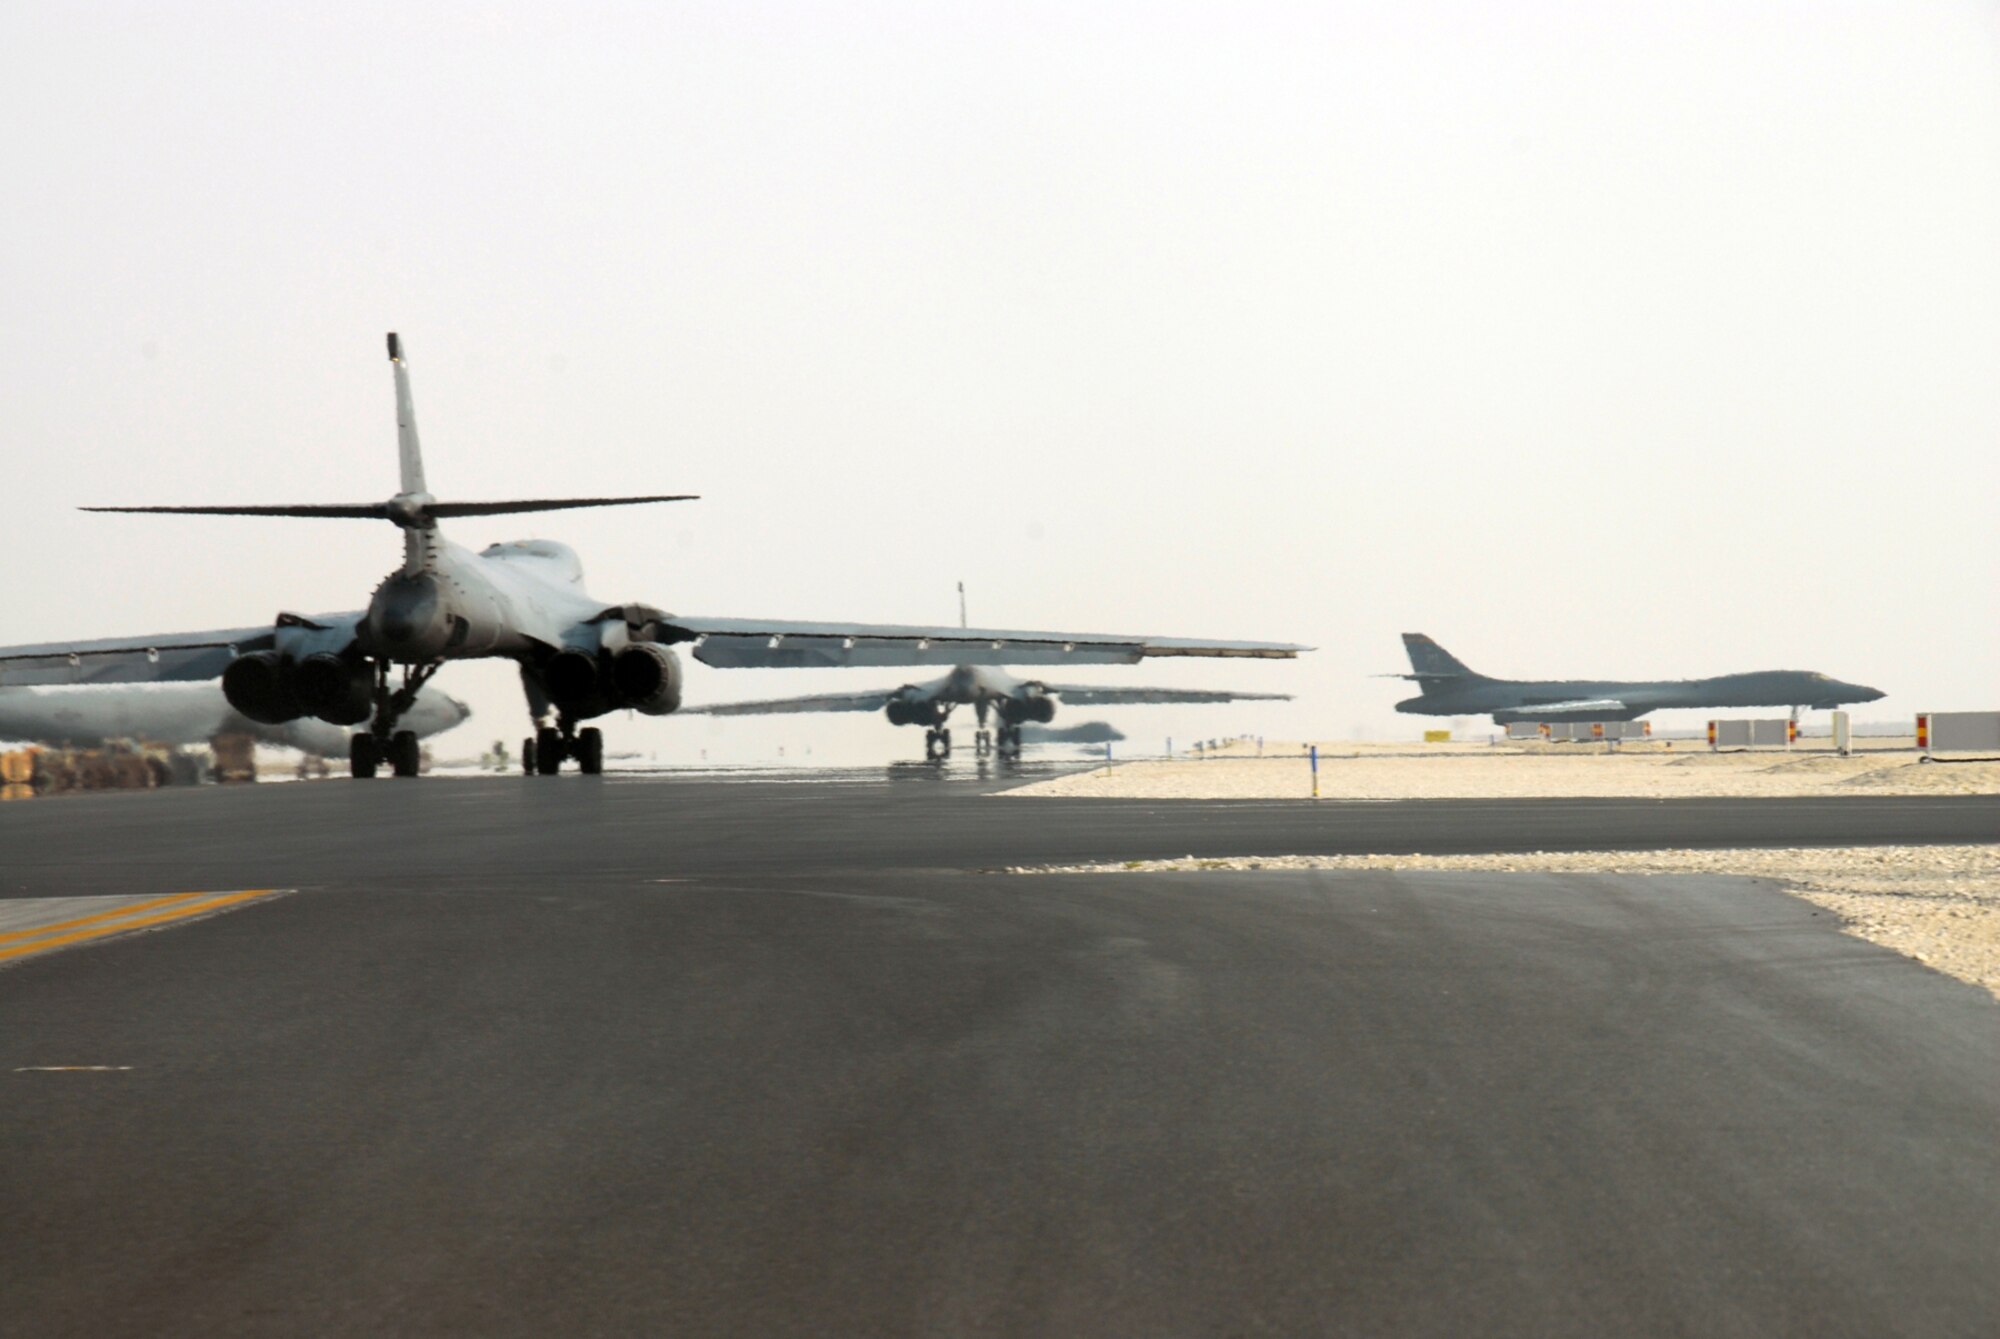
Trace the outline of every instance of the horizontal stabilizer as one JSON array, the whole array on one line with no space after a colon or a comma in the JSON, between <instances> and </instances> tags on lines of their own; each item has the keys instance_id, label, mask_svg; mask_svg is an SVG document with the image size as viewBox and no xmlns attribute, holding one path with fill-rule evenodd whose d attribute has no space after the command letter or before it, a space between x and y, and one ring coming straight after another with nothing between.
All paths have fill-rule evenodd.
<instances>
[{"instance_id":1,"label":"horizontal stabilizer","mask_svg":"<svg viewBox=\"0 0 2000 1339\"><path fill-rule=\"evenodd\" d=\"M430 502L406 508L397 503L347 504L155 506L103 506L79 508L91 512L318 518L383 519L401 522L407 517L417 524L444 518L534 513L587 508L694 500L699 495L647 495L643 496L519 500L476 502Z\"/></svg>"},{"instance_id":2,"label":"horizontal stabilizer","mask_svg":"<svg viewBox=\"0 0 2000 1339\"><path fill-rule=\"evenodd\" d=\"M553 499L483 502L433 502L424 509L431 516L441 518L531 513L586 508L697 500L699 495L648 495L642 496Z\"/></svg>"},{"instance_id":3,"label":"horizontal stabilizer","mask_svg":"<svg viewBox=\"0 0 2000 1339\"><path fill-rule=\"evenodd\" d=\"M368 504L319 504L252 506L141 506L131 507L103 506L78 508L85 512L182 514L336 518L388 519L388 512L385 503Z\"/></svg>"}]
</instances>

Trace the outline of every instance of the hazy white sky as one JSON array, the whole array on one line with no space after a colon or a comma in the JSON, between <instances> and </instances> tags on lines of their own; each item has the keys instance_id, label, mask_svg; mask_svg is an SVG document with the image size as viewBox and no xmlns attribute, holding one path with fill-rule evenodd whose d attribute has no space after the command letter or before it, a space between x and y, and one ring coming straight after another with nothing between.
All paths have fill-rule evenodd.
<instances>
[{"instance_id":1,"label":"hazy white sky","mask_svg":"<svg viewBox=\"0 0 2000 1339\"><path fill-rule=\"evenodd\" d=\"M1677 676L1771 667L1813 668L1889 690L1866 714L1999 705L2000 25L1991 3L1796 4L1020 5L13 5L0 12L1 210L0 400L10 469L2 642L237 625L278 611L356 608L401 550L386 525L78 515L79 503L377 501L395 488L393 413L382 331L406 336L433 490L447 498L691 490L706 500L669 507L456 524L466 543L543 533L580 549L593 593L695 613L949 621L959 578L991 625L1295 639L1322 649L1294 665L1164 664L1120 678L1295 691L1291 707L1106 713L1140 741L1230 732L1407 734L1426 722L1393 714L1402 630L1425 630L1480 670L1514 676ZM614 748L805 744L900 756L917 743L870 717L801 723L611 722ZM902 682L899 672L734 673L692 667L690 697L710 700ZM526 719L509 668L460 666L438 681L480 709L473 732L517 738Z\"/></svg>"}]
</instances>

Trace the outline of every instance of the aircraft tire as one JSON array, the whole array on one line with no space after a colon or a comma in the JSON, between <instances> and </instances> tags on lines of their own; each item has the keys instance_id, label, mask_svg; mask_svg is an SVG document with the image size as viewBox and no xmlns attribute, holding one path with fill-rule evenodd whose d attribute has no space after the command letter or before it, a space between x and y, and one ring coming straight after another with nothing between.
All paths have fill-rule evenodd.
<instances>
[{"instance_id":1,"label":"aircraft tire","mask_svg":"<svg viewBox=\"0 0 2000 1339\"><path fill-rule=\"evenodd\" d=\"M537 732L536 745L536 770L539 775L547 776L557 774L565 756L564 742L559 731L552 727L544 727Z\"/></svg>"},{"instance_id":2,"label":"aircraft tire","mask_svg":"<svg viewBox=\"0 0 2000 1339\"><path fill-rule=\"evenodd\" d=\"M935 729L926 734L926 758L931 761L942 761L949 757L951 747L949 730Z\"/></svg>"},{"instance_id":3,"label":"aircraft tire","mask_svg":"<svg viewBox=\"0 0 2000 1339\"><path fill-rule=\"evenodd\" d=\"M604 749L601 731L593 727L587 727L578 732L575 744L575 752L580 772L585 775L602 775Z\"/></svg>"},{"instance_id":4,"label":"aircraft tire","mask_svg":"<svg viewBox=\"0 0 2000 1339\"><path fill-rule=\"evenodd\" d=\"M354 734L350 740L350 775L357 779L369 779L374 777L381 761L380 753L373 735L365 731Z\"/></svg>"},{"instance_id":5,"label":"aircraft tire","mask_svg":"<svg viewBox=\"0 0 2000 1339\"><path fill-rule=\"evenodd\" d=\"M537 747L535 738L531 737L524 740L521 754L523 774L527 776L537 775Z\"/></svg>"},{"instance_id":6,"label":"aircraft tire","mask_svg":"<svg viewBox=\"0 0 2000 1339\"><path fill-rule=\"evenodd\" d=\"M391 739L388 751L388 760L391 764L395 775L399 777L416 777L420 772L420 754L418 741L413 731L396 731Z\"/></svg>"}]
</instances>

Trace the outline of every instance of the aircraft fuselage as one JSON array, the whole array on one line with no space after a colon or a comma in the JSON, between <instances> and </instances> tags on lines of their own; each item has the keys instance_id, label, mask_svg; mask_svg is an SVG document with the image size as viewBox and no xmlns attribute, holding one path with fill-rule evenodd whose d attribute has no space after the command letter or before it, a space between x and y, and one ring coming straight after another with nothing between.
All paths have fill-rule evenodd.
<instances>
[{"instance_id":1,"label":"aircraft fuselage","mask_svg":"<svg viewBox=\"0 0 2000 1339\"><path fill-rule=\"evenodd\" d=\"M327 756L343 755L349 747L348 731L308 717L277 724L255 722L235 711L217 683L211 682L143 685L104 685L0 689L0 740L18 740L54 745L91 746L122 740L171 745L204 745L218 734L245 733L267 743ZM458 725L470 715L469 709L449 696L433 691L418 695L404 721L421 739Z\"/></svg>"},{"instance_id":2,"label":"aircraft fuselage","mask_svg":"<svg viewBox=\"0 0 2000 1339\"><path fill-rule=\"evenodd\" d=\"M1879 690L1808 671L1770 670L1683 680L1647 681L1520 681L1475 677L1438 684L1435 690L1396 704L1401 713L1446 716L1492 713L1495 721L1630 720L1656 710L1680 708L1711 709L1802 706L1820 710L1882 698ZM1616 701L1622 708L1548 713L1535 710L1538 704L1597 701Z\"/></svg>"},{"instance_id":3,"label":"aircraft fuselage","mask_svg":"<svg viewBox=\"0 0 2000 1339\"><path fill-rule=\"evenodd\" d=\"M559 649L607 607L582 590L580 563L572 550L554 541L529 540L495 544L478 553L433 534L425 536L421 554L379 584L355 633L362 653L393 663L423 665L445 660L530 655L540 649Z\"/></svg>"}]
</instances>

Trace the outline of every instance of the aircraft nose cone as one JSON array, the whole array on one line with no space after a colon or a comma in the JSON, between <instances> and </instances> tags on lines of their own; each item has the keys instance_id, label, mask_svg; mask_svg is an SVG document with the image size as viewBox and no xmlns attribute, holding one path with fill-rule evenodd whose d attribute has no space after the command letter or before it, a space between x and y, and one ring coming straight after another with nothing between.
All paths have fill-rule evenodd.
<instances>
[{"instance_id":1,"label":"aircraft nose cone","mask_svg":"<svg viewBox=\"0 0 2000 1339\"><path fill-rule=\"evenodd\" d=\"M1871 702L1879 700L1886 696L1885 691L1864 687L1863 691L1865 695L1861 700Z\"/></svg>"}]
</instances>

